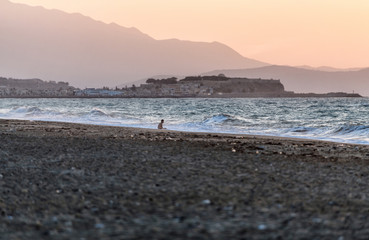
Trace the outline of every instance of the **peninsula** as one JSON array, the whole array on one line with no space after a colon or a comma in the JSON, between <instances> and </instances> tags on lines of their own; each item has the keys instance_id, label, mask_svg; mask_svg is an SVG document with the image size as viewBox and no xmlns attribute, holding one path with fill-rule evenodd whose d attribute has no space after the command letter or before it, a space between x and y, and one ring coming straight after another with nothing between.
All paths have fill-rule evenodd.
<instances>
[{"instance_id":1,"label":"peninsula","mask_svg":"<svg viewBox=\"0 0 369 240\"><path fill-rule=\"evenodd\" d=\"M313 93L297 93L290 91L286 91L284 86L280 80L255 78L237 77L226 77L223 73L216 76L189 76L179 80L174 77L159 79L150 78L146 80L146 83L139 86L132 85L131 87L120 88L116 87L112 89L108 87L79 89L72 86L67 82L44 81L39 79L14 79L0 78L0 97L4 98L15 97L33 98L37 97L60 98L92 98L96 97L127 98L184 98L188 97L199 98L284 98L307 97L362 97L358 94L352 93L337 92L321 94Z\"/></svg>"}]
</instances>

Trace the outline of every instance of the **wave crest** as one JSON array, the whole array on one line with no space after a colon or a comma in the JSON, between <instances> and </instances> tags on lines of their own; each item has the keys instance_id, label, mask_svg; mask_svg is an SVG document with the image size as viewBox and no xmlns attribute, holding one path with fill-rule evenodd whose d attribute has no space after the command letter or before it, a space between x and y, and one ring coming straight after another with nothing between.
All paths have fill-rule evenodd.
<instances>
[{"instance_id":1,"label":"wave crest","mask_svg":"<svg viewBox=\"0 0 369 240\"><path fill-rule=\"evenodd\" d=\"M226 114L219 114L206 118L201 123L201 124L206 125L225 125L243 127L250 123L248 121L241 118L236 117Z\"/></svg>"},{"instance_id":2,"label":"wave crest","mask_svg":"<svg viewBox=\"0 0 369 240\"><path fill-rule=\"evenodd\" d=\"M87 116L92 117L107 117L110 115L108 114L103 111L99 109L94 109L90 111L87 115Z\"/></svg>"},{"instance_id":3,"label":"wave crest","mask_svg":"<svg viewBox=\"0 0 369 240\"><path fill-rule=\"evenodd\" d=\"M368 134L369 132L369 126L365 125L345 125L334 129L332 132L335 134L339 134L343 135L348 134L358 134L356 135Z\"/></svg>"},{"instance_id":4,"label":"wave crest","mask_svg":"<svg viewBox=\"0 0 369 240\"><path fill-rule=\"evenodd\" d=\"M225 114L217 114L219 115L215 115L211 117L205 119L202 123L205 124L219 124L223 123L232 119L233 118L229 115Z\"/></svg>"},{"instance_id":5,"label":"wave crest","mask_svg":"<svg viewBox=\"0 0 369 240\"><path fill-rule=\"evenodd\" d=\"M13 108L10 112L17 114L28 114L26 115L38 114L42 112L43 111L39 108L35 106L30 106L26 107L17 107Z\"/></svg>"}]
</instances>

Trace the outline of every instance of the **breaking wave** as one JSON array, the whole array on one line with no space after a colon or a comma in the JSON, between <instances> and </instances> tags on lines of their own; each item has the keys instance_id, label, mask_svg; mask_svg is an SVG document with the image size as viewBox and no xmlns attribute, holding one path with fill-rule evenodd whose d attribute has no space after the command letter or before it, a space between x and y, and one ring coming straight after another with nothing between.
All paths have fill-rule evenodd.
<instances>
[{"instance_id":1,"label":"breaking wave","mask_svg":"<svg viewBox=\"0 0 369 240\"><path fill-rule=\"evenodd\" d=\"M11 109L10 113L19 114L26 114L30 115L34 114L38 114L42 113L42 110L38 107L34 106L30 106L28 107L15 107Z\"/></svg>"},{"instance_id":2,"label":"breaking wave","mask_svg":"<svg viewBox=\"0 0 369 240\"><path fill-rule=\"evenodd\" d=\"M210 117L204 118L206 119L202 121L202 124L209 125L239 125L246 124L247 122L237 117L226 114L218 114Z\"/></svg>"},{"instance_id":3,"label":"breaking wave","mask_svg":"<svg viewBox=\"0 0 369 240\"><path fill-rule=\"evenodd\" d=\"M345 125L334 129L332 132L335 134L340 135L348 135L346 134L354 135L358 135L367 134L369 137L369 126L367 125Z\"/></svg>"},{"instance_id":4,"label":"breaking wave","mask_svg":"<svg viewBox=\"0 0 369 240\"><path fill-rule=\"evenodd\" d=\"M90 117L109 117L109 114L108 114L103 111L99 109L94 109L92 110L85 116Z\"/></svg>"}]
</instances>

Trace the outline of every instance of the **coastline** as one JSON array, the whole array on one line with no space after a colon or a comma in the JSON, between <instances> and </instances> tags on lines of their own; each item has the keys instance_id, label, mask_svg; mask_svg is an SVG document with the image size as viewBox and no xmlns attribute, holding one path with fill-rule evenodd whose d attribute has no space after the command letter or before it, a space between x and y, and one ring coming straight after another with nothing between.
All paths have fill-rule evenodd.
<instances>
[{"instance_id":1,"label":"coastline","mask_svg":"<svg viewBox=\"0 0 369 240\"><path fill-rule=\"evenodd\" d=\"M169 98L181 99L192 98L202 99L206 98L217 99L217 98L221 99L228 98L247 98L245 99L254 98L264 98L268 99L273 98L367 98L367 96L361 96L360 94L352 93L321 93L323 94L315 93L299 93L269 94L257 93L255 94L247 94L249 95L241 94L233 94L211 95L202 95L204 96L188 95L176 96L172 95L154 96L73 96L13 96L1 96L0 99L24 98L25 99L36 99L40 98L51 99L55 98L68 99L74 99L72 98L81 99L105 99L103 98L112 99L137 99L144 98L142 99Z\"/></svg>"},{"instance_id":2,"label":"coastline","mask_svg":"<svg viewBox=\"0 0 369 240\"><path fill-rule=\"evenodd\" d=\"M360 238L368 235L367 211L369 207L367 183L369 179L369 146L365 145L335 143L325 141L289 138L232 134L180 132L167 130L132 128L53 122L10 120L0 119L1 142L0 147L0 189L3 193L0 197L0 231L5 238L49 237L58 238L99 238L120 239L124 238L177 239L186 238L209 239L230 239L241 238L274 239L279 237L284 239L319 238Z\"/></svg>"}]
</instances>

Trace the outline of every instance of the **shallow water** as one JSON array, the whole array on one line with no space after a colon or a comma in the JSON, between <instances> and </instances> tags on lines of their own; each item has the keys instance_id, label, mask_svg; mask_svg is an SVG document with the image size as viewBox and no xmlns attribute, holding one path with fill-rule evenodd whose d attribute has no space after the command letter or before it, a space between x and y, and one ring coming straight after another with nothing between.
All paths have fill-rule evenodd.
<instances>
[{"instance_id":1,"label":"shallow water","mask_svg":"<svg viewBox=\"0 0 369 240\"><path fill-rule=\"evenodd\" d=\"M307 98L279 99L177 99L170 98L166 99L98 99L0 99L0 118L7 119L17 119L55 121L120 126L148 128L156 128L161 119L165 119L165 127L172 130L245 134L252 134L291 137L326 140L338 142L369 144L369 98L331 98L323 99Z\"/></svg>"}]
</instances>

